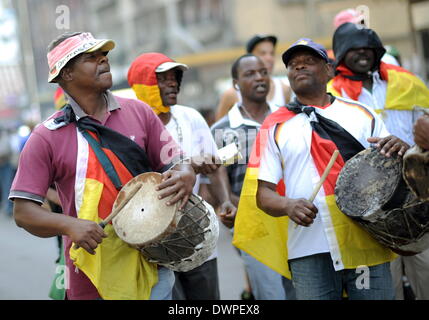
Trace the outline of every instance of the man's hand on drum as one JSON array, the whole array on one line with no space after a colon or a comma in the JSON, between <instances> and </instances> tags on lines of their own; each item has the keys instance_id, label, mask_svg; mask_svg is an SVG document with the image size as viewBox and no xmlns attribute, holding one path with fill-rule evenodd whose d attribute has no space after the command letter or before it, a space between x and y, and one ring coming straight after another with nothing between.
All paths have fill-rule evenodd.
<instances>
[{"instance_id":1,"label":"man's hand on drum","mask_svg":"<svg viewBox=\"0 0 429 320\"><path fill-rule=\"evenodd\" d=\"M415 143L420 147L425 150L429 150L429 115L424 115L417 119L417 120L414 126L414 131L413 129Z\"/></svg>"},{"instance_id":2,"label":"man's hand on drum","mask_svg":"<svg viewBox=\"0 0 429 320\"><path fill-rule=\"evenodd\" d=\"M206 175L214 173L220 166L221 163L219 158L209 154L205 154L203 155L193 156L191 159L191 164L196 174L202 174Z\"/></svg>"},{"instance_id":3,"label":"man's hand on drum","mask_svg":"<svg viewBox=\"0 0 429 320\"><path fill-rule=\"evenodd\" d=\"M309 227L314 221L318 212L318 210L315 205L311 202L305 199L286 199L285 210L290 219L297 224L305 227Z\"/></svg>"},{"instance_id":4,"label":"man's hand on drum","mask_svg":"<svg viewBox=\"0 0 429 320\"><path fill-rule=\"evenodd\" d=\"M387 157L389 157L395 153L402 157L405 153L410 147L407 143L395 136L391 135L384 138L375 137L371 137L367 139L367 141L375 145L379 152Z\"/></svg>"},{"instance_id":5,"label":"man's hand on drum","mask_svg":"<svg viewBox=\"0 0 429 320\"><path fill-rule=\"evenodd\" d=\"M220 207L219 216L222 223L228 228L233 228L237 211L237 209L233 204L231 201L225 201Z\"/></svg>"},{"instance_id":6,"label":"man's hand on drum","mask_svg":"<svg viewBox=\"0 0 429 320\"><path fill-rule=\"evenodd\" d=\"M170 197L167 203L170 206L175 204L180 201L179 205L179 209L183 209L187 202L192 192L195 182L196 178L195 173L193 169L190 165L183 164L179 164L173 168L163 173L163 181L156 188L159 192L158 198L162 199Z\"/></svg>"},{"instance_id":7,"label":"man's hand on drum","mask_svg":"<svg viewBox=\"0 0 429 320\"><path fill-rule=\"evenodd\" d=\"M101 227L95 222L87 220L79 219L72 219L68 224L66 233L69 237L74 244L75 242L75 248L81 247L94 256L95 250L102 241L107 235Z\"/></svg>"}]
</instances>

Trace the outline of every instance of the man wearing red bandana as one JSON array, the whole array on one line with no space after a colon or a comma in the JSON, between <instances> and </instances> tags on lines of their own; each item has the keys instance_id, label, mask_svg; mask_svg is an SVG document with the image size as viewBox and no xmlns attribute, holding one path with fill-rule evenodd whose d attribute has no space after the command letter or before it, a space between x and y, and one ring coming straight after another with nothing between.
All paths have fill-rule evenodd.
<instances>
[{"instance_id":1,"label":"man wearing red bandana","mask_svg":"<svg viewBox=\"0 0 429 320\"><path fill-rule=\"evenodd\" d=\"M186 156L193 158L192 164L197 175L197 179L193 190L195 194L199 194L200 188L201 174L207 174L211 179L210 189L215 198L219 201L221 213L235 214L236 209L230 199L226 169L215 163L214 158L217 154L217 148L207 123L198 111L193 108L177 104L183 74L188 68L185 64L179 63L161 53L154 52L141 54L133 61L128 72L128 81L139 100L148 104L158 116L174 139L179 145ZM187 272L175 272L176 280L173 292L173 300L220 300L217 265L217 253L216 251L200 266Z\"/></svg>"},{"instance_id":2,"label":"man wearing red bandana","mask_svg":"<svg viewBox=\"0 0 429 320\"><path fill-rule=\"evenodd\" d=\"M106 54L116 46L112 40L97 40L89 33L66 33L51 43L48 50L49 82L58 83L65 93L67 105L34 130L21 155L18 170L9 196L14 202L14 214L17 225L39 237L63 236L66 266L66 299L171 299L174 276L172 271L149 262L137 250L132 248L117 236L111 224L106 225L104 229L97 224L109 215L116 197L123 185L140 173L151 171L163 173L163 182L158 186L160 199L168 197L170 205L178 203L182 208L190 196L195 180L195 173L190 165L179 164L174 166L181 152L150 107L140 101L114 97L109 90L112 86L109 60ZM64 211L63 215L53 214L41 207L48 189L54 183Z\"/></svg>"},{"instance_id":3,"label":"man wearing red bandana","mask_svg":"<svg viewBox=\"0 0 429 320\"><path fill-rule=\"evenodd\" d=\"M386 51L376 32L353 23L345 23L336 30L333 37L333 47L336 58L336 75L328 85L328 90L334 95L349 98L365 104L374 109L382 118L389 132L411 145L414 145L413 126L421 113L414 107L429 108L429 90L421 80L409 71L400 67L382 62L382 58ZM404 295L402 289L402 268L409 279L417 299L429 299L429 250L415 256L399 258L392 263L392 272L396 289L396 299L403 299Z\"/></svg>"}]
</instances>

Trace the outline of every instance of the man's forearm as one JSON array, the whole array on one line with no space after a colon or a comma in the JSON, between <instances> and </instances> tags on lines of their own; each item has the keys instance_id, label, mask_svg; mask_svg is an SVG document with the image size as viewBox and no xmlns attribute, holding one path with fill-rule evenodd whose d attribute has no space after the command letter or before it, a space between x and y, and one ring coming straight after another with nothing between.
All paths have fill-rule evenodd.
<instances>
[{"instance_id":1,"label":"man's forearm","mask_svg":"<svg viewBox=\"0 0 429 320\"><path fill-rule=\"evenodd\" d=\"M59 235L66 235L67 231L67 227L71 219L76 219L71 217L50 212L32 201L20 199L15 199L14 210L14 215L16 224L30 233L38 237L47 238Z\"/></svg>"},{"instance_id":2,"label":"man's forearm","mask_svg":"<svg viewBox=\"0 0 429 320\"><path fill-rule=\"evenodd\" d=\"M221 204L228 201L231 201L231 190L227 173L225 168L221 166L215 173L208 175L211 183L208 186L209 190L213 196L217 199L218 203Z\"/></svg>"},{"instance_id":3,"label":"man's forearm","mask_svg":"<svg viewBox=\"0 0 429 320\"><path fill-rule=\"evenodd\" d=\"M286 206L287 198L281 196L274 190L270 188L259 184L257 194L257 206L266 213L274 217L287 216Z\"/></svg>"}]
</instances>

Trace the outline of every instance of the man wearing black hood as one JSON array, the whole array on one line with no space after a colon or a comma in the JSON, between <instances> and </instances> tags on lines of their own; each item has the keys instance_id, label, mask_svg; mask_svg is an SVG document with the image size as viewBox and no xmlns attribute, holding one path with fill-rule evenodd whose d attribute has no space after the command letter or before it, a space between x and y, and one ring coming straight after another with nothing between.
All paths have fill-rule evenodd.
<instances>
[{"instance_id":1,"label":"man wearing black hood","mask_svg":"<svg viewBox=\"0 0 429 320\"><path fill-rule=\"evenodd\" d=\"M389 132L411 145L414 144L413 133L413 125L419 116L414 107L418 106L429 108L429 90L422 81L410 72L400 67L384 63L381 60L386 51L380 39L374 30L351 23L345 23L338 28L334 34L333 41L333 49L337 60L336 65L335 76L328 85L328 90L334 95L353 99L371 107L380 114ZM418 299L429 299L429 250L418 255L410 257L400 257L391 264L392 274L396 289L396 299L403 299L402 284L402 267L405 272Z\"/></svg>"}]
</instances>

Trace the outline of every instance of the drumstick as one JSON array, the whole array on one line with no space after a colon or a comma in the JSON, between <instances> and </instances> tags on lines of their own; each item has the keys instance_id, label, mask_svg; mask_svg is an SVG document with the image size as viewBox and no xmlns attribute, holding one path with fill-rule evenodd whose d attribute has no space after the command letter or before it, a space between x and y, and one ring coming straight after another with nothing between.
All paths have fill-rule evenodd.
<instances>
[{"instance_id":1,"label":"drumstick","mask_svg":"<svg viewBox=\"0 0 429 320\"><path fill-rule=\"evenodd\" d=\"M329 174L339 154L339 150L335 150L326 168L323 173L322 177L321 178L315 187L311 196L309 199L310 202L313 202L315 198L320 190L321 187L325 181ZM296 229L298 226L298 224L296 224L295 227Z\"/></svg>"},{"instance_id":2,"label":"drumstick","mask_svg":"<svg viewBox=\"0 0 429 320\"><path fill-rule=\"evenodd\" d=\"M106 225L110 223L125 206L134 196L141 188L142 184L139 184L133 188L128 194L127 196L122 203L111 212L107 218L99 223L99 226L104 229Z\"/></svg>"},{"instance_id":3,"label":"drumstick","mask_svg":"<svg viewBox=\"0 0 429 320\"><path fill-rule=\"evenodd\" d=\"M111 212L107 218L99 223L99 226L104 229L106 225L112 221L125 206L133 197L140 189L142 185L140 184L139 184L135 187L134 187L121 204ZM79 249L80 245L75 244L73 249Z\"/></svg>"}]
</instances>

